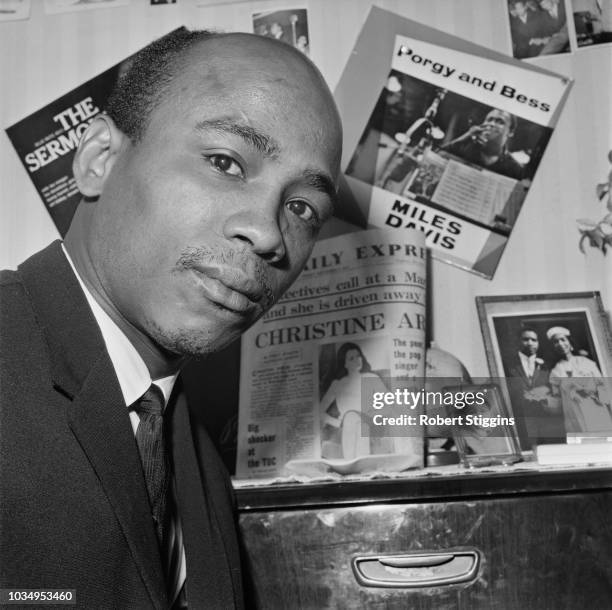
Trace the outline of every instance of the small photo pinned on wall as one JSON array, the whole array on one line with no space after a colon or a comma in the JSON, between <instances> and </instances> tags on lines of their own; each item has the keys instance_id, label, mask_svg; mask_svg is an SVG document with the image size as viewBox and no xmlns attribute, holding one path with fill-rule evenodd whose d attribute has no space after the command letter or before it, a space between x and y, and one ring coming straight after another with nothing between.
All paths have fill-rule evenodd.
<instances>
[{"instance_id":1,"label":"small photo pinned on wall","mask_svg":"<svg viewBox=\"0 0 612 610\"><path fill-rule=\"evenodd\" d=\"M552 55L570 52L569 36L565 4L565 0L506 0L513 57L517 59L529 59L546 55Z\"/></svg>"},{"instance_id":2,"label":"small photo pinned on wall","mask_svg":"<svg viewBox=\"0 0 612 610\"><path fill-rule=\"evenodd\" d=\"M0 0L0 21L24 20L29 18L30 10L31 0Z\"/></svg>"},{"instance_id":3,"label":"small photo pinned on wall","mask_svg":"<svg viewBox=\"0 0 612 610\"><path fill-rule=\"evenodd\" d=\"M126 6L129 4L129 0L45 0L45 12L48 14L53 14L85 10L89 10L101 8L113 8L122 6Z\"/></svg>"},{"instance_id":4,"label":"small photo pinned on wall","mask_svg":"<svg viewBox=\"0 0 612 610\"><path fill-rule=\"evenodd\" d=\"M570 0L570 4L573 16L574 29L576 37L575 44L579 48L612 43L612 0Z\"/></svg>"},{"instance_id":5,"label":"small photo pinned on wall","mask_svg":"<svg viewBox=\"0 0 612 610\"><path fill-rule=\"evenodd\" d=\"M255 34L283 41L293 46L308 56L310 55L309 41L310 41L307 16L307 9L299 8L301 9L291 9L261 12L253 14L253 30Z\"/></svg>"}]
</instances>

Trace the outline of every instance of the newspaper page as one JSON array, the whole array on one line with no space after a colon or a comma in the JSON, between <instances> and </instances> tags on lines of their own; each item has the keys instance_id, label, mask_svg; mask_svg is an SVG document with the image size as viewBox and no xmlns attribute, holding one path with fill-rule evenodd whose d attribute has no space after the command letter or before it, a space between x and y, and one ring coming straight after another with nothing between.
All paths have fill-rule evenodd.
<instances>
[{"instance_id":1,"label":"newspaper page","mask_svg":"<svg viewBox=\"0 0 612 610\"><path fill-rule=\"evenodd\" d=\"M571 84L570 79L506 57L502 60L491 51L470 44L469 52L458 50L452 38L398 16L392 20L386 12L374 8L359 38L336 91L345 126L346 169L347 207L359 208L369 227L417 228L424 232L434 257L487 278L492 278L539 166ZM363 82L376 89L375 94L363 93Z\"/></svg>"},{"instance_id":2,"label":"newspaper page","mask_svg":"<svg viewBox=\"0 0 612 610\"><path fill-rule=\"evenodd\" d=\"M302 474L315 476L327 472L346 474L377 471L398 471L423 465L423 441L421 432L399 436L391 432L372 409L372 398L393 390L409 379L423 377L425 365L425 302L427 250L423 233L414 229L399 233L390 229L372 229L319 241L303 273L277 304L242 337L237 461L236 478L266 478Z\"/></svg>"}]
</instances>

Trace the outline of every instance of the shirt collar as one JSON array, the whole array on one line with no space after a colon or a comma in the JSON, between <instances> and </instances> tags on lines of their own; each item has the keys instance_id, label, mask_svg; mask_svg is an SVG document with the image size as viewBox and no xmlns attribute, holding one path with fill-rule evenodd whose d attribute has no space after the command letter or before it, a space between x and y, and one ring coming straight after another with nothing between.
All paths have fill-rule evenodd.
<instances>
[{"instance_id":1,"label":"shirt collar","mask_svg":"<svg viewBox=\"0 0 612 610\"><path fill-rule=\"evenodd\" d=\"M66 249L62 243L63 251L83 291L101 332L127 407L130 406L144 394L153 381L162 391L167 404L178 374L155 380L151 380L149 372L141 356L120 328L97 302L80 277Z\"/></svg>"},{"instance_id":2,"label":"shirt collar","mask_svg":"<svg viewBox=\"0 0 612 610\"><path fill-rule=\"evenodd\" d=\"M532 376L534 373L536 365L536 358L535 354L528 356L519 350L519 357L524 371L528 376Z\"/></svg>"}]
</instances>

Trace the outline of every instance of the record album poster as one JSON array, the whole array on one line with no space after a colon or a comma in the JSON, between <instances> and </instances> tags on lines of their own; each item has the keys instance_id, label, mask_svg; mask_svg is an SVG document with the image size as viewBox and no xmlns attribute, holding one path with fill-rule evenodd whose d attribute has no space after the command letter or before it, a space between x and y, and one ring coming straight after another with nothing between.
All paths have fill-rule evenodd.
<instances>
[{"instance_id":1,"label":"record album poster","mask_svg":"<svg viewBox=\"0 0 612 610\"><path fill-rule=\"evenodd\" d=\"M345 181L342 197L345 218L369 227L416 228L424 232L433 257L491 279L534 180L571 84L570 79L495 53L379 9L373 9L358 39L335 94L339 104L345 127L343 170ZM356 219L355 209L362 215Z\"/></svg>"}]
</instances>

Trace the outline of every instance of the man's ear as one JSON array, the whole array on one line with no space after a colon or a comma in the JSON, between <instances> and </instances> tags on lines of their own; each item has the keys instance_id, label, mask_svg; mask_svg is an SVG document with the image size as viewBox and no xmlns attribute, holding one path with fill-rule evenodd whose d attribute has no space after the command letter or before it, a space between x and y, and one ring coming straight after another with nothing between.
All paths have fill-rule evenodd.
<instances>
[{"instance_id":1,"label":"man's ear","mask_svg":"<svg viewBox=\"0 0 612 610\"><path fill-rule=\"evenodd\" d=\"M92 122L83 134L73 160L73 171L79 191L86 197L95 197L99 196L112 167L127 137L116 125L112 119L106 114L99 114Z\"/></svg>"}]
</instances>

